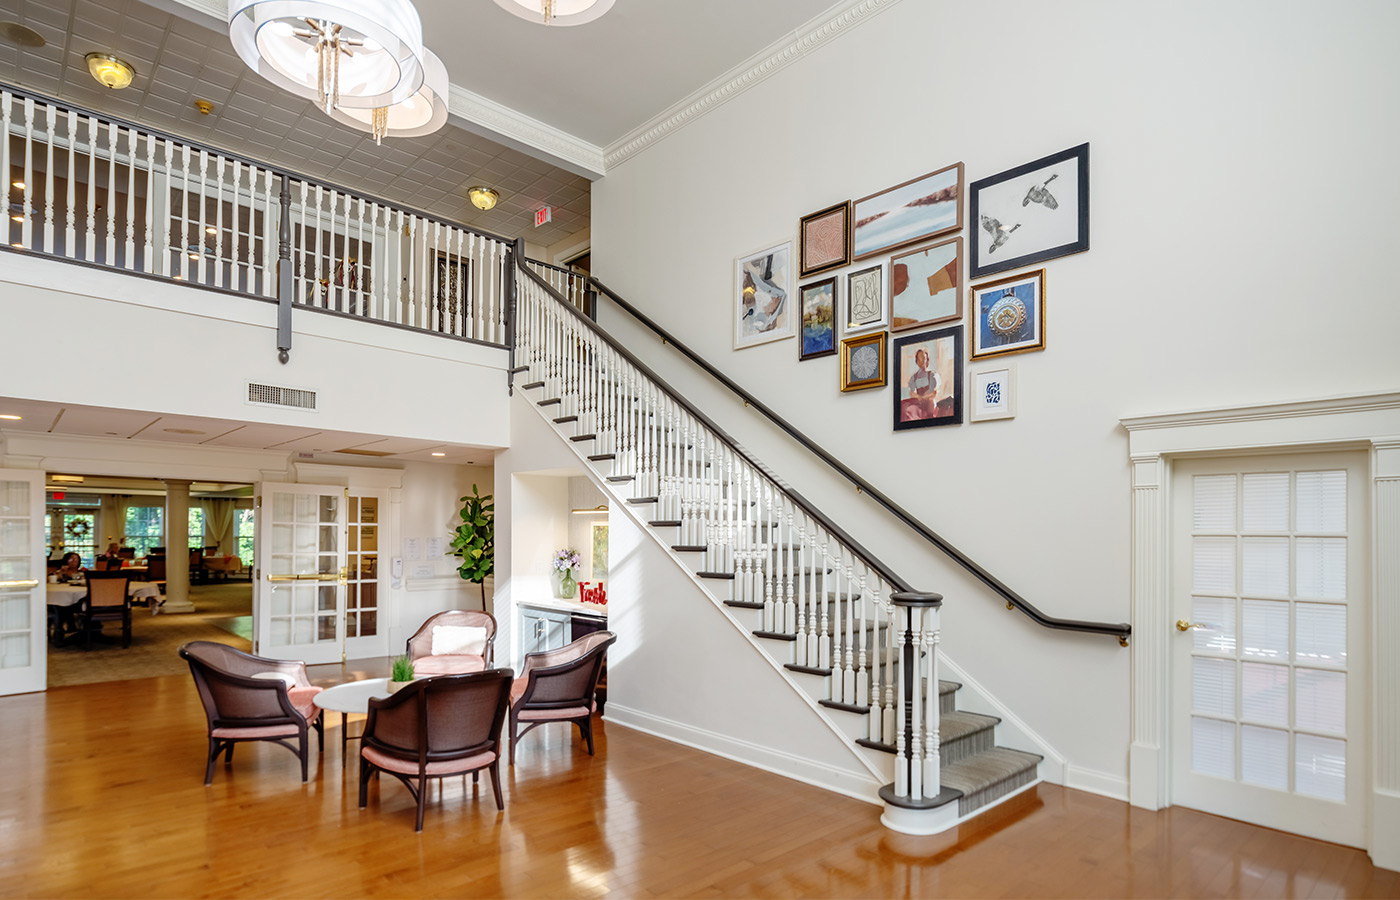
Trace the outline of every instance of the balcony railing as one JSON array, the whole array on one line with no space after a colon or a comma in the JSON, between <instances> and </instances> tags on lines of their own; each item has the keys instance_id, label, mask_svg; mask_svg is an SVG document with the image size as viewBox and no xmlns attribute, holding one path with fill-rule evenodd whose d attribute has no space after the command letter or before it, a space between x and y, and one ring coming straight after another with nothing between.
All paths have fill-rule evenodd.
<instances>
[{"instance_id":1,"label":"balcony railing","mask_svg":"<svg viewBox=\"0 0 1400 900\"><path fill-rule=\"evenodd\" d=\"M287 308L313 309L494 345L509 344L507 284L514 271L512 243L504 238L161 132L17 89L0 86L0 167L6 176L0 188L7 216L6 247L282 303Z\"/></svg>"}]
</instances>

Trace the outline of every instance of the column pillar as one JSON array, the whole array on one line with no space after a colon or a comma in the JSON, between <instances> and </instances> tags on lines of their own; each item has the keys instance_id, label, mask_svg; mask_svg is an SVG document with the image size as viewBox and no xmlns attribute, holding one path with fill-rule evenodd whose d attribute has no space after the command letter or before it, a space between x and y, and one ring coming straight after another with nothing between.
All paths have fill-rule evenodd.
<instances>
[{"instance_id":1,"label":"column pillar","mask_svg":"<svg viewBox=\"0 0 1400 900\"><path fill-rule=\"evenodd\" d=\"M1163 460L1157 453L1132 456L1131 562L1132 654L1131 719L1132 739L1129 756L1129 799L1131 805L1153 811L1168 805L1165 790L1167 692L1168 600L1163 589L1166 546L1163 524Z\"/></svg>"},{"instance_id":2,"label":"column pillar","mask_svg":"<svg viewBox=\"0 0 1400 900\"><path fill-rule=\"evenodd\" d=\"M1372 619L1373 695L1374 722L1371 737L1374 774L1370 857L1376 866L1400 871L1400 658L1394 650L1400 640L1400 558L1395 549L1400 546L1400 437L1374 441L1372 462L1374 534L1371 543L1374 580Z\"/></svg>"},{"instance_id":3,"label":"column pillar","mask_svg":"<svg viewBox=\"0 0 1400 900\"><path fill-rule=\"evenodd\" d=\"M162 613L185 613L194 612L195 608L189 598L189 548L188 529L190 480L165 479L166 497L164 517L166 555L166 587L165 600L161 607Z\"/></svg>"}]
</instances>

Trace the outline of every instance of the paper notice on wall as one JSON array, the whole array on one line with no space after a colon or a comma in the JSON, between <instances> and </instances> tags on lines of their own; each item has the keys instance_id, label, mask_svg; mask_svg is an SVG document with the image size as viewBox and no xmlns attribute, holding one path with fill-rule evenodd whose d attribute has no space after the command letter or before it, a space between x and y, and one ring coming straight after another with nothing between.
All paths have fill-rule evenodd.
<instances>
[{"instance_id":1,"label":"paper notice on wall","mask_svg":"<svg viewBox=\"0 0 1400 900\"><path fill-rule=\"evenodd\" d=\"M422 559L422 554L421 539L416 537L404 538L404 558L409 561L416 561Z\"/></svg>"},{"instance_id":2,"label":"paper notice on wall","mask_svg":"<svg viewBox=\"0 0 1400 900\"><path fill-rule=\"evenodd\" d=\"M412 577L416 579L425 579L434 577L434 567L430 564L418 564L413 567L412 572Z\"/></svg>"},{"instance_id":3,"label":"paper notice on wall","mask_svg":"<svg viewBox=\"0 0 1400 900\"><path fill-rule=\"evenodd\" d=\"M442 537L431 537L427 539L427 552L426 559L435 560L443 557L444 553L444 542Z\"/></svg>"}]
</instances>

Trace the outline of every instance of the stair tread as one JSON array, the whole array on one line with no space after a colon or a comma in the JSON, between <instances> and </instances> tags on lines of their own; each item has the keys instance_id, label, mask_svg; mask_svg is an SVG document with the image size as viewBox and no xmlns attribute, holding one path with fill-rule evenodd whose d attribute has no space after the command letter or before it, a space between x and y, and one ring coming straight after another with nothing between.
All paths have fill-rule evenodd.
<instances>
[{"instance_id":1,"label":"stair tread","mask_svg":"<svg viewBox=\"0 0 1400 900\"><path fill-rule=\"evenodd\" d=\"M849 704L838 701L824 699L818 701L819 705L829 708L859 714L868 714L870 709L869 705L864 706L853 704Z\"/></svg>"},{"instance_id":2,"label":"stair tread","mask_svg":"<svg viewBox=\"0 0 1400 900\"><path fill-rule=\"evenodd\" d=\"M945 744L953 740L995 727L1001 720L995 717L960 711L940 714L940 740Z\"/></svg>"},{"instance_id":3,"label":"stair tread","mask_svg":"<svg viewBox=\"0 0 1400 900\"><path fill-rule=\"evenodd\" d=\"M512 374L519 374L524 373L529 371L529 365L523 366L517 366L510 370Z\"/></svg>"},{"instance_id":4,"label":"stair tread","mask_svg":"<svg viewBox=\"0 0 1400 900\"><path fill-rule=\"evenodd\" d=\"M597 435L594 433L589 433L587 434L583 434L571 436L568 439L573 442L579 442L596 439Z\"/></svg>"},{"instance_id":5,"label":"stair tread","mask_svg":"<svg viewBox=\"0 0 1400 900\"><path fill-rule=\"evenodd\" d=\"M641 505L659 502L659 498L654 496L650 497L635 497L626 499L628 504Z\"/></svg>"},{"instance_id":6,"label":"stair tread","mask_svg":"<svg viewBox=\"0 0 1400 900\"><path fill-rule=\"evenodd\" d=\"M737 608L760 610L764 609L764 604L760 602L725 600L724 605Z\"/></svg>"},{"instance_id":7,"label":"stair tread","mask_svg":"<svg viewBox=\"0 0 1400 900\"><path fill-rule=\"evenodd\" d=\"M752 633L757 637L767 639L791 642L796 640L795 635L783 633L757 630Z\"/></svg>"},{"instance_id":8,"label":"stair tread","mask_svg":"<svg viewBox=\"0 0 1400 900\"><path fill-rule=\"evenodd\" d=\"M556 424L562 424L571 422L575 422L579 419L577 415L569 415L567 416L555 417L552 421Z\"/></svg>"},{"instance_id":9,"label":"stair tread","mask_svg":"<svg viewBox=\"0 0 1400 900\"><path fill-rule=\"evenodd\" d=\"M545 383L542 381L537 381L522 385L522 389L527 390L539 388L543 387Z\"/></svg>"},{"instance_id":10,"label":"stair tread","mask_svg":"<svg viewBox=\"0 0 1400 900\"><path fill-rule=\"evenodd\" d=\"M611 483L625 483L634 480L635 476L627 475L623 475L619 476L608 476L606 480Z\"/></svg>"},{"instance_id":11,"label":"stair tread","mask_svg":"<svg viewBox=\"0 0 1400 900\"><path fill-rule=\"evenodd\" d=\"M697 577L709 579L732 580L735 578L733 572L717 572L701 571L696 573Z\"/></svg>"},{"instance_id":12,"label":"stair tread","mask_svg":"<svg viewBox=\"0 0 1400 900\"><path fill-rule=\"evenodd\" d=\"M616 454L612 453L608 453L604 454L596 454L590 455L586 458L592 462L596 462L612 460L616 459Z\"/></svg>"},{"instance_id":13,"label":"stair tread","mask_svg":"<svg viewBox=\"0 0 1400 900\"><path fill-rule=\"evenodd\" d=\"M816 675L824 677L830 675L831 671L829 668L814 667L801 665L793 663L786 663L783 667L789 670L799 672L806 674Z\"/></svg>"},{"instance_id":14,"label":"stair tread","mask_svg":"<svg viewBox=\"0 0 1400 900\"><path fill-rule=\"evenodd\" d=\"M536 400L537 406L543 407L558 404L559 404L563 401L559 398L550 398L537 401Z\"/></svg>"},{"instance_id":15,"label":"stair tread","mask_svg":"<svg viewBox=\"0 0 1400 900\"><path fill-rule=\"evenodd\" d=\"M1044 758L1039 755L1002 747L996 747L942 768L940 778L942 787L959 790L968 796L1022 773L1038 765Z\"/></svg>"},{"instance_id":16,"label":"stair tread","mask_svg":"<svg viewBox=\"0 0 1400 900\"><path fill-rule=\"evenodd\" d=\"M678 552L704 552L708 550L708 545L672 545L671 550Z\"/></svg>"},{"instance_id":17,"label":"stair tread","mask_svg":"<svg viewBox=\"0 0 1400 900\"><path fill-rule=\"evenodd\" d=\"M647 523L653 527L679 527L682 523L678 520L654 520Z\"/></svg>"}]
</instances>

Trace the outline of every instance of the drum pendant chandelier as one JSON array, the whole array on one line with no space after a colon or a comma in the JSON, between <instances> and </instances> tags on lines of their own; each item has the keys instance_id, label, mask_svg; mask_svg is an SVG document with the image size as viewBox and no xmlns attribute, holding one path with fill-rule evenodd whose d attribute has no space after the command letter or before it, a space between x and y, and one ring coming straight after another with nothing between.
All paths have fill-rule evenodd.
<instances>
[{"instance_id":1,"label":"drum pendant chandelier","mask_svg":"<svg viewBox=\"0 0 1400 900\"><path fill-rule=\"evenodd\" d=\"M412 137L436 132L447 120L448 75L442 62L432 51L424 48L424 83L414 95L393 106L369 110L341 107L334 109L330 114L335 120L355 129L369 132L379 144L384 137Z\"/></svg>"},{"instance_id":2,"label":"drum pendant chandelier","mask_svg":"<svg viewBox=\"0 0 1400 900\"><path fill-rule=\"evenodd\" d=\"M411 0L231 0L228 7L230 39L238 55L258 74L290 93L315 101L327 114L348 110L363 111L368 121L387 120L388 114L377 115L372 111L392 108L418 95L425 82L425 58L420 18Z\"/></svg>"}]
</instances>

